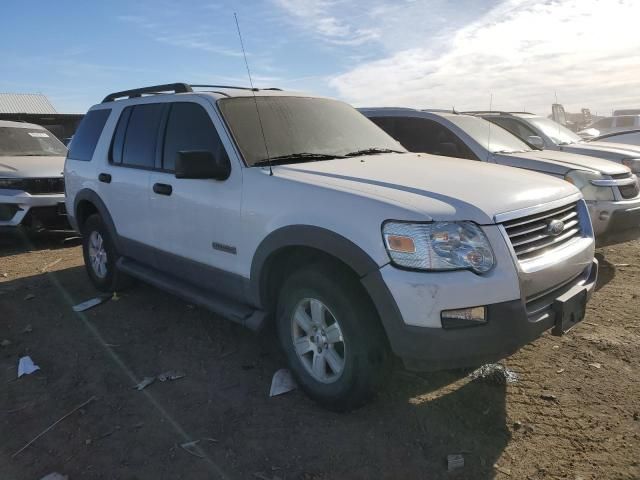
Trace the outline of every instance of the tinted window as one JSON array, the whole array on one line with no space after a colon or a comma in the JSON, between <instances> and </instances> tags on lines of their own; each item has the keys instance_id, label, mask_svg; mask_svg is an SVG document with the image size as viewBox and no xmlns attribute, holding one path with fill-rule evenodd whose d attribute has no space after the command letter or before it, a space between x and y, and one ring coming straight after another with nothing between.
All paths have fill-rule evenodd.
<instances>
[{"instance_id":1,"label":"tinted window","mask_svg":"<svg viewBox=\"0 0 640 480\"><path fill-rule=\"evenodd\" d=\"M404 117L382 117L371 119L397 140L408 150L414 152L423 152L438 155L462 158L475 159L475 157L457 136L445 127L434 121L420 118Z\"/></svg>"},{"instance_id":2,"label":"tinted window","mask_svg":"<svg viewBox=\"0 0 640 480\"><path fill-rule=\"evenodd\" d=\"M616 127L633 127L635 118L634 116L621 116L616 118Z\"/></svg>"},{"instance_id":3,"label":"tinted window","mask_svg":"<svg viewBox=\"0 0 640 480\"><path fill-rule=\"evenodd\" d=\"M124 165L148 168L153 168L155 165L155 158L158 128L161 120L165 104L146 104L133 106L128 121L122 151L122 164Z\"/></svg>"},{"instance_id":4,"label":"tinted window","mask_svg":"<svg viewBox=\"0 0 640 480\"><path fill-rule=\"evenodd\" d=\"M111 148L111 162L119 165L122 161L122 157L125 135L129 120L133 107L126 107L123 111L119 119L114 136Z\"/></svg>"},{"instance_id":5,"label":"tinted window","mask_svg":"<svg viewBox=\"0 0 640 480\"><path fill-rule=\"evenodd\" d=\"M193 103L172 103L167 123L163 157L163 169L174 170L176 157L180 151L192 150L213 152L218 159L224 152L224 148L208 114L200 105Z\"/></svg>"},{"instance_id":6,"label":"tinted window","mask_svg":"<svg viewBox=\"0 0 640 480\"><path fill-rule=\"evenodd\" d=\"M89 161L92 159L96 146L102 132L107 119L111 112L111 109L101 109L88 112L83 118L71 141L68 154L68 158L76 160Z\"/></svg>"},{"instance_id":7,"label":"tinted window","mask_svg":"<svg viewBox=\"0 0 640 480\"><path fill-rule=\"evenodd\" d=\"M516 120L505 118L497 118L489 117L485 120L491 121L496 124L504 128L521 139L527 141L528 136L535 136L538 134L527 126Z\"/></svg>"}]
</instances>

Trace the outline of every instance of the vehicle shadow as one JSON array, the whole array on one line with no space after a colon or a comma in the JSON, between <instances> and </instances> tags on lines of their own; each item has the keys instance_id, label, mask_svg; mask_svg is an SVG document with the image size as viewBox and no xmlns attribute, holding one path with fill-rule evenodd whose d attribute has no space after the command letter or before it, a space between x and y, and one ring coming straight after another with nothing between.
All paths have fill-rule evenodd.
<instances>
[{"instance_id":1,"label":"vehicle shadow","mask_svg":"<svg viewBox=\"0 0 640 480\"><path fill-rule=\"evenodd\" d=\"M298 390L272 399L268 395L273 373L286 365L272 334L257 335L142 283L84 314L73 313L71 306L98 294L88 281L82 266L0 282L0 317L6 328L2 335L12 343L3 349L5 371L13 374L18 357L28 352L43 370L35 374L46 381L7 381L7 395L0 397L0 412L26 408L6 419L6 427L14 434L0 452L0 465L42 427L41 417L57 417L94 395L100 398L83 415L68 418L56 431L38 440L38 450L26 450L14 464L23 477L38 477L42 468L55 468L60 457L73 458L64 466L67 474L81 478L84 466L90 462L97 470L128 477L128 465L138 465L140 478L153 478L152 464L163 463L167 445L173 445L181 435L171 425L177 425L192 438L216 438L209 451L212 460L232 478L251 478L254 472L284 470L276 475L288 478L460 478L489 479L495 476L494 464L498 462L511 437L506 411L506 386L471 379L461 370L417 375L397 368L376 399L367 406L343 415L324 410ZM131 387L142 378L170 369L182 369L187 376L176 382L155 383L142 394ZM198 468L192 456L178 454L164 466L167 479ZM100 456L85 446L85 438L98 437L114 430L114 425L124 427L100 443ZM448 472L447 455L462 454L465 465L454 473ZM139 429L146 439L141 447ZM35 294L27 301L26 292ZM40 399L33 407L31 398Z\"/></svg>"},{"instance_id":2,"label":"vehicle shadow","mask_svg":"<svg viewBox=\"0 0 640 480\"><path fill-rule=\"evenodd\" d=\"M0 232L0 257L4 257L35 250L52 250L74 246L81 244L81 239L78 234L72 231L48 231L36 232L20 228L11 230L5 229Z\"/></svg>"},{"instance_id":3,"label":"vehicle shadow","mask_svg":"<svg viewBox=\"0 0 640 480\"><path fill-rule=\"evenodd\" d=\"M595 291L599 290L605 286L615 278L616 273L616 269L615 265L609 262L602 253L596 253L595 256L599 263L598 278L596 284Z\"/></svg>"}]
</instances>

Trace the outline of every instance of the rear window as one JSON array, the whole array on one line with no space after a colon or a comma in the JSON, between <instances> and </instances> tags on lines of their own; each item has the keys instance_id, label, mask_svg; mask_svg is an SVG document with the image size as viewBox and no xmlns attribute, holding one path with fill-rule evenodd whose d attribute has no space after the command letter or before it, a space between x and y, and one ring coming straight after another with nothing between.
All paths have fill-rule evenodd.
<instances>
[{"instance_id":1,"label":"rear window","mask_svg":"<svg viewBox=\"0 0 640 480\"><path fill-rule=\"evenodd\" d=\"M49 131L40 128L4 127L0 127L0 156L64 156L67 152L66 147L55 137Z\"/></svg>"},{"instance_id":2,"label":"rear window","mask_svg":"<svg viewBox=\"0 0 640 480\"><path fill-rule=\"evenodd\" d=\"M85 115L73 137L69 149L68 158L75 160L86 161L91 161L98 141L102 132L107 119L111 113L111 109L92 110Z\"/></svg>"}]
</instances>

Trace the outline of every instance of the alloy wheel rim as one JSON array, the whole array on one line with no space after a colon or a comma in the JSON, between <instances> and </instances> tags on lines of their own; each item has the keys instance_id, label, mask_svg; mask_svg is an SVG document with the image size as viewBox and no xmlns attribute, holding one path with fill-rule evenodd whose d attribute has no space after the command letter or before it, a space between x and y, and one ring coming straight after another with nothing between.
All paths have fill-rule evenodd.
<instances>
[{"instance_id":1,"label":"alloy wheel rim","mask_svg":"<svg viewBox=\"0 0 640 480\"><path fill-rule=\"evenodd\" d=\"M300 361L308 373L317 381L323 383L334 383L339 379L344 371L346 355L346 346L339 322L326 305L318 299L306 298L300 301L296 307L291 320L292 324L291 332L294 349Z\"/></svg>"},{"instance_id":2,"label":"alloy wheel rim","mask_svg":"<svg viewBox=\"0 0 640 480\"><path fill-rule=\"evenodd\" d=\"M94 273L98 278L103 279L107 276L107 253L105 249L103 238L100 233L96 231L92 231L90 235L88 245L89 243L88 250L90 264Z\"/></svg>"}]
</instances>

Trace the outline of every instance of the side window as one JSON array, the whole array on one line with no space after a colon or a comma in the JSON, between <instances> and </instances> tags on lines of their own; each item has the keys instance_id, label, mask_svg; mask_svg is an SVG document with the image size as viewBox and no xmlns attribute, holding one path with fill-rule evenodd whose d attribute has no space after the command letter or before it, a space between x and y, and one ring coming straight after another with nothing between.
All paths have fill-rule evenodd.
<instances>
[{"instance_id":1,"label":"side window","mask_svg":"<svg viewBox=\"0 0 640 480\"><path fill-rule=\"evenodd\" d=\"M195 103L172 103L167 123L163 153L163 169L171 171L175 170L175 162L179 151L208 151L213 153L217 159L226 154L219 136L206 110L201 106Z\"/></svg>"},{"instance_id":2,"label":"side window","mask_svg":"<svg viewBox=\"0 0 640 480\"><path fill-rule=\"evenodd\" d=\"M529 136L536 136L539 135L529 127L521 122L513 119L503 118L496 118L494 119L488 119L523 140L526 141Z\"/></svg>"},{"instance_id":3,"label":"side window","mask_svg":"<svg viewBox=\"0 0 640 480\"><path fill-rule=\"evenodd\" d=\"M111 113L111 109L100 109L88 112L83 118L74 135L69 147L68 156L69 159L84 161L91 161L98 141L102 132L107 119Z\"/></svg>"},{"instance_id":4,"label":"side window","mask_svg":"<svg viewBox=\"0 0 640 480\"><path fill-rule=\"evenodd\" d=\"M389 135L397 139L395 136L395 119L392 117L374 117L376 118L370 118L371 122L372 121Z\"/></svg>"},{"instance_id":5,"label":"side window","mask_svg":"<svg viewBox=\"0 0 640 480\"><path fill-rule=\"evenodd\" d=\"M123 111L114 135L111 157L113 163L142 168L155 168L157 136L165 105L161 103L155 104L145 104L128 107Z\"/></svg>"},{"instance_id":6,"label":"side window","mask_svg":"<svg viewBox=\"0 0 640 480\"><path fill-rule=\"evenodd\" d=\"M631 116L619 116L621 117L616 117L616 127L622 127L624 128L629 127L633 127L634 125L634 121L635 117Z\"/></svg>"},{"instance_id":7,"label":"side window","mask_svg":"<svg viewBox=\"0 0 640 480\"><path fill-rule=\"evenodd\" d=\"M405 118L395 118L395 131L393 136L408 150L412 152L421 152L445 156L472 159L476 159L472 152L467 147L455 134L445 127L434 121L426 119L407 117Z\"/></svg>"}]
</instances>

